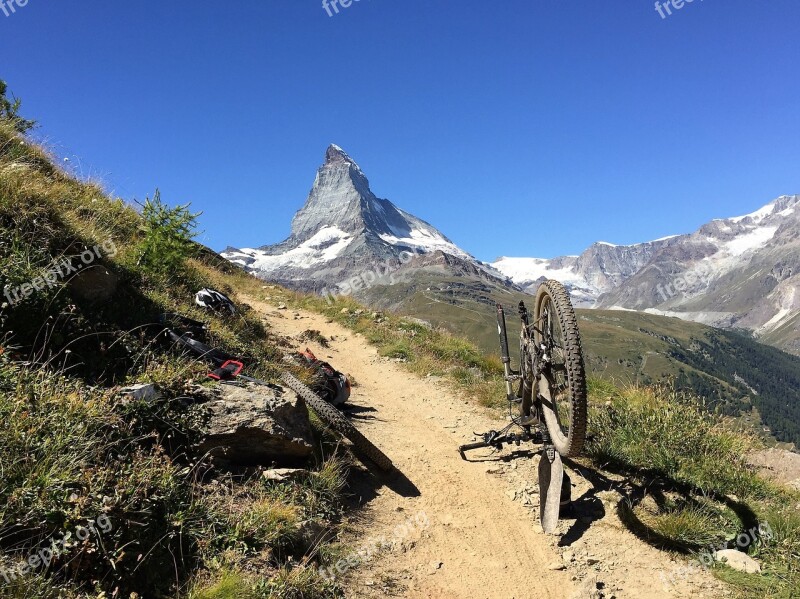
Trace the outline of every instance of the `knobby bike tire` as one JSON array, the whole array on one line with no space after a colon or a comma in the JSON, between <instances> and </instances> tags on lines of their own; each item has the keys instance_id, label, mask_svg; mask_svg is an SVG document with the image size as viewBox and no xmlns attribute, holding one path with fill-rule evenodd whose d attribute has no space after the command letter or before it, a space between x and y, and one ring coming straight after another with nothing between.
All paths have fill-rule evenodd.
<instances>
[{"instance_id":1,"label":"knobby bike tire","mask_svg":"<svg viewBox=\"0 0 800 599\"><path fill-rule=\"evenodd\" d=\"M542 410L545 422L556 450L564 457L574 457L580 454L585 443L587 424L587 392L585 368L582 349L582 345L575 312L570 300L569 293L559 281L549 280L541 284L536 295L534 317L537 330L533 333L538 346L542 343L542 336L540 319L543 306L548 298L552 301L561 335L564 343L567 391L569 396L570 418L568 435L564 433L557 417L554 393L550 391L549 401L542 401ZM546 381L538 386L550 389Z\"/></svg>"},{"instance_id":2,"label":"knobby bike tire","mask_svg":"<svg viewBox=\"0 0 800 599\"><path fill-rule=\"evenodd\" d=\"M393 469L393 462L349 422L342 412L332 405L326 402L311 389L291 374L287 372L283 374L282 379L284 383L306 402L323 421L351 441L357 450L372 461L382 470L389 471Z\"/></svg>"}]
</instances>

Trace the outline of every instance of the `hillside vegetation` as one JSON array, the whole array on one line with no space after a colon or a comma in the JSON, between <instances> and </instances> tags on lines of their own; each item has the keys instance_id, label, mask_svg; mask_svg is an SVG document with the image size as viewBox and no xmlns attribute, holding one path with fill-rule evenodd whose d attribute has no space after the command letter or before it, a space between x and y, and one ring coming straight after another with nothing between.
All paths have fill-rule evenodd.
<instances>
[{"instance_id":1,"label":"hillside vegetation","mask_svg":"<svg viewBox=\"0 0 800 599\"><path fill-rule=\"evenodd\" d=\"M746 334L718 329L677 319L633 312L594 310L580 310L579 316L590 367L595 375L615 382L644 384L663 383L671 384L700 398L709 410L728 416L748 415L755 407L764 426L756 433L765 433L780 441L800 446L800 358L754 340Z\"/></svg>"},{"instance_id":2,"label":"hillside vegetation","mask_svg":"<svg viewBox=\"0 0 800 599\"><path fill-rule=\"evenodd\" d=\"M107 196L99 185L77 180L57 167L46 152L21 135L17 120L0 117L0 286L4 291L0 313L0 593L5 597L164 596L202 598L231 597L332 597L341 594L336 585L315 575L317 564L325 564L325 545L309 538L308 531L320 528L335 534L343 509L349 457L319 425L316 432L321 449L306 474L286 483L264 481L258 469L222 471L191 451L200 427L191 406L196 384L206 381L207 364L181 356L157 342L160 313L175 312L209 322L211 343L246 359L249 374L275 381L282 368L280 344L247 309L228 319L201 311L192 302L195 291L207 285L229 292L246 276L190 244L159 245L169 225L155 217L147 220L124 201ZM156 401L130 401L120 397L119 386L137 382L157 382L163 396ZM109 295L97 302L98 288ZM80 269L89 262L101 268Z\"/></svg>"}]
</instances>

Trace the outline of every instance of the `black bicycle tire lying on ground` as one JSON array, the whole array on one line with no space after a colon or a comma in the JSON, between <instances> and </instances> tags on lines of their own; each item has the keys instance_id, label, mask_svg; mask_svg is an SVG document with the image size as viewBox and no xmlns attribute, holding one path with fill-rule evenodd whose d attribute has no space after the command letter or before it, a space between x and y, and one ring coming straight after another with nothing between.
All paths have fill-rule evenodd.
<instances>
[{"instance_id":1,"label":"black bicycle tire lying on ground","mask_svg":"<svg viewBox=\"0 0 800 599\"><path fill-rule=\"evenodd\" d=\"M304 399L307 403L324 422L350 440L358 451L368 458L384 471L389 471L393 469L393 462L349 422L342 412L332 405L326 402L311 389L287 371L282 377L284 384Z\"/></svg>"}]
</instances>

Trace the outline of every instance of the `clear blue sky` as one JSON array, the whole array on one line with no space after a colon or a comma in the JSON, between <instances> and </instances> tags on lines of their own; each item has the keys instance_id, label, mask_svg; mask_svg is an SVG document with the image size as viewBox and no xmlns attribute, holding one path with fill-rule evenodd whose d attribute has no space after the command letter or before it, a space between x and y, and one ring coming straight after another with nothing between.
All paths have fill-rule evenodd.
<instances>
[{"instance_id":1,"label":"clear blue sky","mask_svg":"<svg viewBox=\"0 0 800 599\"><path fill-rule=\"evenodd\" d=\"M800 193L800 4L795 0L696 0L662 20L650 0L603 2L584 0L361 0L330 18L317 0L164 1L32 0L8 17L0 13L0 75L23 100L24 114L42 123L36 134L84 175L99 178L108 190L126 199L142 198L158 186L169 203L191 202L202 215L203 241L217 249L277 243L288 234L290 219L303 202L329 142L340 144L361 164L376 194L433 223L462 247L485 260L501 255L551 256L578 252L597 239L626 244L692 230L710 218L748 213L781 194Z\"/></svg>"}]
</instances>

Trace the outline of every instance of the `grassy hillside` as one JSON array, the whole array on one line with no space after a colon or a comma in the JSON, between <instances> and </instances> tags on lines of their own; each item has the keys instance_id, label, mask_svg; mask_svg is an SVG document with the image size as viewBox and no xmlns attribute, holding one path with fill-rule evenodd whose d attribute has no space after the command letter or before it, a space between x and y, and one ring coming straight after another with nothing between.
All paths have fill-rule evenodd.
<instances>
[{"instance_id":1,"label":"grassy hillside","mask_svg":"<svg viewBox=\"0 0 800 599\"><path fill-rule=\"evenodd\" d=\"M373 287L368 298L369 304L391 309L401 314L426 321L437 327L442 327L469 338L487 353L499 354L499 349L495 322L495 304L500 303L509 308L509 324L516 313L516 307L521 300L532 304L533 298L525 294L511 291L489 283L465 277L461 278L428 271L415 273L409 282L386 287Z\"/></svg>"},{"instance_id":2,"label":"grassy hillside","mask_svg":"<svg viewBox=\"0 0 800 599\"><path fill-rule=\"evenodd\" d=\"M198 252L167 269L142 253L154 227L123 201L107 196L98 185L77 181L54 165L48 154L21 136L9 120L0 118L0 286L5 292L0 304L0 592L5 597L66 598L96 596L209 598L226 597L336 597L337 586L316 576L316 564L325 564L324 549L307 532L319 527L334 534L342 513L349 458L319 425L315 431L322 449L296 481L281 483L265 482L258 469L225 471L191 451L199 435L201 413L192 408L197 384L206 381L207 364L184 357L155 341L162 327L157 319L163 312L176 312L209 322L211 344L246 358L248 373L273 381L282 368L279 342L248 312L229 318L203 313L192 303L194 292L207 284L228 292L248 277L233 268L218 269L213 254ZM121 384L156 381L164 397L153 402L124 400L118 392Z\"/></svg>"}]
</instances>

